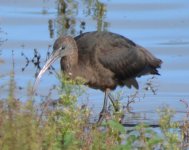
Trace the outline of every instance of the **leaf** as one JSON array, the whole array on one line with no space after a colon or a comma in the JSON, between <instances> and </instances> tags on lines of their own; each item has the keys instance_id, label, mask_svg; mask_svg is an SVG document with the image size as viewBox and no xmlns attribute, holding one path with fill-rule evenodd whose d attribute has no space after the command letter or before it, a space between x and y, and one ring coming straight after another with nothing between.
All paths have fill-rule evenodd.
<instances>
[{"instance_id":1,"label":"leaf","mask_svg":"<svg viewBox=\"0 0 189 150\"><path fill-rule=\"evenodd\" d=\"M64 144L67 148L67 146L71 145L74 140L74 133L72 132L66 132L66 134L64 136Z\"/></svg>"},{"instance_id":2,"label":"leaf","mask_svg":"<svg viewBox=\"0 0 189 150\"><path fill-rule=\"evenodd\" d=\"M153 138L148 141L149 146L154 146L158 144L161 144L163 141L163 139L156 137L154 138Z\"/></svg>"},{"instance_id":3,"label":"leaf","mask_svg":"<svg viewBox=\"0 0 189 150\"><path fill-rule=\"evenodd\" d=\"M124 126L117 122L113 120L109 120L108 123L108 124L113 130L117 130L122 133L125 133L125 129Z\"/></svg>"}]
</instances>

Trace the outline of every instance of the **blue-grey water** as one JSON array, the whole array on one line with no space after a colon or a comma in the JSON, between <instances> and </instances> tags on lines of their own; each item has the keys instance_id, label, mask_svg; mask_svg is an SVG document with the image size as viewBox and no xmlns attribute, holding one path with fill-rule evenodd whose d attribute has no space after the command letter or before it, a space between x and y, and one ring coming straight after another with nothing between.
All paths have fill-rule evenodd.
<instances>
[{"instance_id":1,"label":"blue-grey water","mask_svg":"<svg viewBox=\"0 0 189 150\"><path fill-rule=\"evenodd\" d=\"M156 91L156 96L150 91L144 90L147 81L153 76L146 76L138 79L140 86L139 93L134 104L131 103L132 111L140 115L142 119L149 119L153 121L157 121L157 115L156 111L160 106L167 105L177 111L176 120L182 120L187 110L184 104L179 101L182 100L189 102L189 0L169 0L165 1L153 0L155 1L146 0L142 1L138 0L105 0L101 2L107 3L107 11L105 21L109 22L108 30L120 34L129 38L146 48L156 56L163 60L162 68L158 70L162 76L157 76L152 80L152 84ZM36 69L31 62L22 73L22 69L26 63L25 57L21 55L22 52L31 60L35 49L41 54L41 67L44 63L47 56L47 51L52 50L48 47L52 45L58 34L57 24L53 24L55 32L53 37L50 37L48 20L55 20L59 17L57 11L57 2L49 0L0 0L0 42L0 69L0 98L7 98L9 85L10 73L13 69L13 60L14 62L15 79L18 87L21 87L16 92L16 96L20 99L26 99L27 95L27 87L34 82ZM97 90L87 89L87 100L80 99L79 102L89 104L93 110L100 111L103 101L103 93ZM42 79L37 90L40 95L46 96L49 89L54 85L60 85L59 81L54 73L52 74L46 73ZM86 22L86 27L84 31L91 31L96 30L96 20L83 14L84 5L79 5L79 15L75 17L77 25L75 27L76 31L75 35L78 35L80 28L79 24L82 20ZM118 88L114 93L121 90L126 96L135 93L136 89ZM57 72L60 70L59 61L55 61L54 66ZM54 99L58 98L58 94L54 91L52 95ZM127 103L127 96L122 101Z\"/></svg>"}]
</instances>

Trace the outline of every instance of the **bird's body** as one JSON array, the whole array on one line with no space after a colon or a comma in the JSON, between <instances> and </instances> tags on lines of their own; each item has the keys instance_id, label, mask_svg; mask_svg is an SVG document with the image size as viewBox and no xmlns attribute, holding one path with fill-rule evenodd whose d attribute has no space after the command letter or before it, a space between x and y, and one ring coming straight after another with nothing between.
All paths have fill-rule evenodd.
<instances>
[{"instance_id":1,"label":"bird's body","mask_svg":"<svg viewBox=\"0 0 189 150\"><path fill-rule=\"evenodd\" d=\"M138 84L135 78L147 74L158 74L156 68L160 67L161 61L160 59L155 58L152 54L142 47L136 44L130 40L120 35L109 32L88 32L75 37L75 41L70 37L67 37L69 42L73 44L76 41L76 47L72 54L61 58L61 62L60 62L62 70L73 79L78 76L83 78L90 87L104 91L108 88L112 90L116 88L117 85L122 86L127 85L130 89L131 85L138 89ZM61 38L58 40L62 40ZM59 43L59 41L56 42Z\"/></svg>"},{"instance_id":2,"label":"bird's body","mask_svg":"<svg viewBox=\"0 0 189 150\"><path fill-rule=\"evenodd\" d=\"M162 62L161 60L155 57L148 51L144 48L136 44L132 41L127 38L117 34L109 32L95 32L88 32L80 35L74 38L67 36L59 37L55 42L53 47L53 51L50 57L47 61L43 68L38 75L34 87L35 88L38 82L42 75L48 68L56 59L61 57L60 65L63 72L68 75L70 79L75 79L78 77L84 78L85 84L92 88L99 89L105 92L105 96L103 108L101 114L107 111L107 102L108 96L113 103L107 91L115 89L118 86L123 86L125 85L130 88L132 86L138 89L138 83L135 78L147 74L159 74L157 68L159 68ZM98 120L101 122L103 114Z\"/></svg>"}]
</instances>

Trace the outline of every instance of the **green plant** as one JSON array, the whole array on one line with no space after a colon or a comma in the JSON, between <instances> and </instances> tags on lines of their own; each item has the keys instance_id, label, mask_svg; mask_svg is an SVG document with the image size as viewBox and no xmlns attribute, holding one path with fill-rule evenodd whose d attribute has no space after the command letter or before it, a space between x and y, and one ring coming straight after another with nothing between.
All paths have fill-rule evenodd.
<instances>
[{"instance_id":1,"label":"green plant","mask_svg":"<svg viewBox=\"0 0 189 150\"><path fill-rule=\"evenodd\" d=\"M176 150L180 149L181 143L180 136L179 138L180 134L178 131L179 127L179 123L177 122L175 122L171 119L174 117L175 111L166 106L163 107L158 111L160 116L159 125L160 123L161 130L163 134L164 143L163 144L164 149L170 150L168 149Z\"/></svg>"},{"instance_id":2,"label":"green plant","mask_svg":"<svg viewBox=\"0 0 189 150\"><path fill-rule=\"evenodd\" d=\"M95 123L91 121L91 115L93 112L85 105L80 106L77 102L78 97L85 93L85 89L82 85L85 81L79 78L75 81L71 80L66 76L61 77L61 86L59 89L60 99L54 106L48 105L51 103L35 103L32 95L28 94L28 99L24 102L17 99L15 95L16 83L14 77L14 71L10 73L9 92L9 96L4 100L0 100L0 149L5 150L11 149L20 150L32 149L53 150L60 150L64 149L71 150L77 149L88 150L130 150L134 149L141 150L163 149L167 150L171 149L175 150L188 147L181 143L187 138L183 138L184 133L188 130L186 120L181 132L179 132L180 124L173 121L174 111L167 106L160 108L158 112L160 117L159 122L161 133L157 132L152 128L144 124L140 124L132 128L125 127L119 123L124 113L121 109L119 112L113 113L103 121L101 125L99 126ZM27 91L31 91L29 87Z\"/></svg>"}]
</instances>

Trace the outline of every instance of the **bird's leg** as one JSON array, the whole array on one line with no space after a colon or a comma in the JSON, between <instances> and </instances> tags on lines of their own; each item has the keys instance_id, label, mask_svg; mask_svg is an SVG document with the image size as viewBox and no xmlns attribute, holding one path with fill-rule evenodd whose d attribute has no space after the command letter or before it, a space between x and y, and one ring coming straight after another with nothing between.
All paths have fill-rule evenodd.
<instances>
[{"instance_id":1,"label":"bird's leg","mask_svg":"<svg viewBox=\"0 0 189 150\"><path fill-rule=\"evenodd\" d=\"M113 106L115 111L118 112L119 110L119 105L117 101L114 101L114 99L112 95L110 94L112 93L108 93L108 96Z\"/></svg>"},{"instance_id":2,"label":"bird's leg","mask_svg":"<svg viewBox=\"0 0 189 150\"><path fill-rule=\"evenodd\" d=\"M104 102L103 107L100 113L98 121L98 124L100 124L104 118L107 113L108 97L110 90L108 89L105 90Z\"/></svg>"},{"instance_id":3,"label":"bird's leg","mask_svg":"<svg viewBox=\"0 0 189 150\"><path fill-rule=\"evenodd\" d=\"M119 112L120 110L120 106L118 100L114 100L114 98L111 94L110 92L108 95L108 96L114 108L115 112ZM123 124L122 123L125 116L124 114L121 114L119 121L119 123Z\"/></svg>"}]
</instances>

